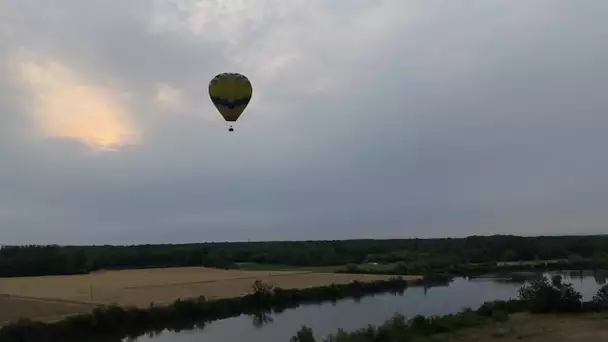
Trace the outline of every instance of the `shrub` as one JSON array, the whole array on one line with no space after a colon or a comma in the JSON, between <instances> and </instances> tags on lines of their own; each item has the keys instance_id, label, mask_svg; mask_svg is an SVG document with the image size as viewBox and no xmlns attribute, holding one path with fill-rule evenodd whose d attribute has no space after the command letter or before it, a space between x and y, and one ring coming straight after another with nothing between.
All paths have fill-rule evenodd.
<instances>
[{"instance_id":1,"label":"shrub","mask_svg":"<svg viewBox=\"0 0 608 342\"><path fill-rule=\"evenodd\" d=\"M494 310L492 313L492 320L496 322L503 322L508 321L509 317L508 313L504 311L500 310Z\"/></svg>"},{"instance_id":2,"label":"shrub","mask_svg":"<svg viewBox=\"0 0 608 342\"><path fill-rule=\"evenodd\" d=\"M395 267L396 272L398 273L407 274L409 270L408 267L408 265L404 262L398 262Z\"/></svg>"},{"instance_id":3,"label":"shrub","mask_svg":"<svg viewBox=\"0 0 608 342\"><path fill-rule=\"evenodd\" d=\"M569 312L580 311L582 295L574 290L572 284L563 284L560 276L554 276L550 283L547 277L543 277L523 286L519 290L519 298L525 302L527 309L534 313L563 312Z\"/></svg>"},{"instance_id":4,"label":"shrub","mask_svg":"<svg viewBox=\"0 0 608 342\"><path fill-rule=\"evenodd\" d=\"M593 303L597 309L607 309L608 307L608 285L604 285L604 286L600 288L592 300Z\"/></svg>"},{"instance_id":5,"label":"shrub","mask_svg":"<svg viewBox=\"0 0 608 342\"><path fill-rule=\"evenodd\" d=\"M349 273L355 273L359 271L359 268L357 264L350 264L346 265L345 271Z\"/></svg>"},{"instance_id":6,"label":"shrub","mask_svg":"<svg viewBox=\"0 0 608 342\"><path fill-rule=\"evenodd\" d=\"M296 336L293 336L290 341L293 342L316 342L316 341L314 337L312 329L306 326L303 326L296 334Z\"/></svg>"},{"instance_id":7,"label":"shrub","mask_svg":"<svg viewBox=\"0 0 608 342\"><path fill-rule=\"evenodd\" d=\"M593 297L593 301L596 302L608 302L608 285L604 285L603 287L599 289L595 296Z\"/></svg>"},{"instance_id":8,"label":"shrub","mask_svg":"<svg viewBox=\"0 0 608 342\"><path fill-rule=\"evenodd\" d=\"M274 293L273 292L274 286L270 284L265 283L259 280L256 280L252 286L252 290L253 294L261 297L270 296Z\"/></svg>"}]
</instances>

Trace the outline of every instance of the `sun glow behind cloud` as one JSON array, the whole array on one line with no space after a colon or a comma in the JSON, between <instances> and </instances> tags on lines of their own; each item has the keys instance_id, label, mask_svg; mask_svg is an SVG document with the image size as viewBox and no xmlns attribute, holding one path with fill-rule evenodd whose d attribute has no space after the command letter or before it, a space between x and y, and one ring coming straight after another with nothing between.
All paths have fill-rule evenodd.
<instances>
[{"instance_id":1,"label":"sun glow behind cloud","mask_svg":"<svg viewBox=\"0 0 608 342\"><path fill-rule=\"evenodd\" d=\"M28 61L22 61L19 65L18 70L21 81L32 95L33 101L32 113L37 126L43 136L51 138L58 138L75 140L98 149L109 150L116 150L135 143L139 140L139 136L125 109L121 104L117 95L110 90L81 80L74 72L64 65L54 61L39 63Z\"/></svg>"}]
</instances>

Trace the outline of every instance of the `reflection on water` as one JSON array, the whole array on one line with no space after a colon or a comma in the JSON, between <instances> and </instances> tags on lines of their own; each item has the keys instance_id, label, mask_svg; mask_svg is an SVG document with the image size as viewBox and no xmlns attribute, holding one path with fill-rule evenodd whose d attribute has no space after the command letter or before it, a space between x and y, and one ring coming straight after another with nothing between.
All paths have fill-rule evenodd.
<instances>
[{"instance_id":1,"label":"reflection on water","mask_svg":"<svg viewBox=\"0 0 608 342\"><path fill-rule=\"evenodd\" d=\"M588 279L592 278L597 286L598 287L605 285L607 281L608 273L604 270L590 271L592 270L578 270L574 271L570 271L554 272L550 273L552 274L562 275L564 281L569 282L574 284L577 282L582 284L588 282Z\"/></svg>"},{"instance_id":2,"label":"reflection on water","mask_svg":"<svg viewBox=\"0 0 608 342\"><path fill-rule=\"evenodd\" d=\"M426 287L414 287L398 293L377 295L362 298L337 301L315 305L307 305L294 309L287 309L281 312L263 313L253 315L243 315L210 323L204 326L204 330L185 331L178 333L168 333L140 338L136 342L192 342L196 341L235 342L248 341L255 342L278 341L288 341L303 324L312 328L319 339L342 328L346 330L354 330L372 324L380 324L393 316L397 312L410 317L418 314L429 315L441 315L459 311L467 307L475 308L489 300L517 298L517 291L525 281L536 278L540 274L522 273L510 274L495 274L471 279L457 278L449 286ZM601 285L606 284L606 272L565 271L563 272L549 272L548 276L561 275L565 283L572 283L577 291L582 293L584 300L590 300Z\"/></svg>"},{"instance_id":3,"label":"reflection on water","mask_svg":"<svg viewBox=\"0 0 608 342\"><path fill-rule=\"evenodd\" d=\"M584 283L589 281L587 279L592 278L598 287L605 285L607 281L608 273L604 270L590 271L592 270L568 270L564 271L554 271L547 273L548 277L555 275L560 275L566 283ZM491 280L498 283L508 283L522 285L526 282L542 277L543 273L529 272L512 272L508 273L493 273L478 277L467 278L471 281L484 281Z\"/></svg>"},{"instance_id":4,"label":"reflection on water","mask_svg":"<svg viewBox=\"0 0 608 342\"><path fill-rule=\"evenodd\" d=\"M582 282L585 278L589 277L593 277L594 280L598 286L602 286L606 284L608 275L608 273L604 270L590 271L578 270L576 271L565 271L559 274L565 278L563 279L572 282L577 281Z\"/></svg>"},{"instance_id":5,"label":"reflection on water","mask_svg":"<svg viewBox=\"0 0 608 342\"><path fill-rule=\"evenodd\" d=\"M266 325L274 322L271 312L259 312L259 313L252 315L252 322L253 326L259 329Z\"/></svg>"}]
</instances>

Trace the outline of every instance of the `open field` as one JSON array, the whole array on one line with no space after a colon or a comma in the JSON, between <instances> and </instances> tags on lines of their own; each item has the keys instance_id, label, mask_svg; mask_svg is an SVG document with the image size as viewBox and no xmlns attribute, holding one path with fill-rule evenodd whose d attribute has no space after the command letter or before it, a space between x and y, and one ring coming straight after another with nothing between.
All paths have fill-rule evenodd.
<instances>
[{"instance_id":1,"label":"open field","mask_svg":"<svg viewBox=\"0 0 608 342\"><path fill-rule=\"evenodd\" d=\"M533 342L593 342L608 341L608 316L604 314L560 315L543 315L515 314L508 322L491 324L481 327L457 332L453 334L433 337L430 341L475 342L497 341L506 342L524 341Z\"/></svg>"},{"instance_id":2,"label":"open field","mask_svg":"<svg viewBox=\"0 0 608 342\"><path fill-rule=\"evenodd\" d=\"M322 273L315 273L308 271L259 271L225 270L197 267L131 270L97 272L85 275L8 278L0 278L0 321L25 317L38 319L43 317L56 316L88 311L98 304L107 304L132 305L146 307L152 302L159 304L169 303L179 298L184 299L203 295L209 299L233 297L249 293L253 282L259 280L284 288L305 288L332 284L349 283L355 280L368 281L390 278L389 276Z\"/></svg>"}]
</instances>

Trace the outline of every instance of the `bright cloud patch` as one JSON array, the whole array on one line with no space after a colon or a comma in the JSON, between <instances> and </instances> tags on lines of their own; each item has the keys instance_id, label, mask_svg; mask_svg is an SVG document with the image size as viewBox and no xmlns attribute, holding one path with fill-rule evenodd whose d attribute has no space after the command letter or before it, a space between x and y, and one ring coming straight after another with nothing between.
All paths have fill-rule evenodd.
<instances>
[{"instance_id":1,"label":"bright cloud patch","mask_svg":"<svg viewBox=\"0 0 608 342\"><path fill-rule=\"evenodd\" d=\"M71 139L84 143L93 147L113 150L136 142L138 136L132 123L129 119L126 111L112 91L83 81L74 72L64 65L53 61L42 63L24 61L19 64L19 74L21 79L33 98L33 104L32 113L41 132L45 137Z\"/></svg>"},{"instance_id":2,"label":"bright cloud patch","mask_svg":"<svg viewBox=\"0 0 608 342\"><path fill-rule=\"evenodd\" d=\"M156 94L154 98L154 103L164 108L171 109L177 109L182 107L183 101L183 97L182 92L178 89L166 83L157 83L156 86Z\"/></svg>"}]
</instances>

